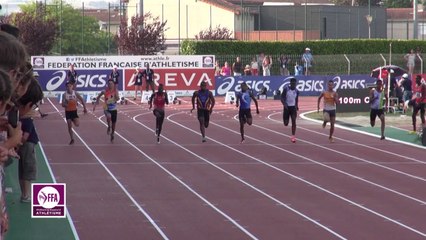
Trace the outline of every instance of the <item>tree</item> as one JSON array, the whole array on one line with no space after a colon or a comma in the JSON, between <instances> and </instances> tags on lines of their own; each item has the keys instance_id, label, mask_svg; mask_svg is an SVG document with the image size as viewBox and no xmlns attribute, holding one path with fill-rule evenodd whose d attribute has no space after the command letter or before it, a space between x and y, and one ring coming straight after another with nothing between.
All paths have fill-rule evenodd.
<instances>
[{"instance_id":1,"label":"tree","mask_svg":"<svg viewBox=\"0 0 426 240\"><path fill-rule=\"evenodd\" d=\"M205 40L229 40L233 39L232 36L232 31L225 27L220 27L220 25L219 25L214 29L211 28L211 27L205 30L200 31L198 35L195 36L196 39Z\"/></svg>"},{"instance_id":2,"label":"tree","mask_svg":"<svg viewBox=\"0 0 426 240\"><path fill-rule=\"evenodd\" d=\"M389 8L411 8L413 6L413 2L410 0L386 0L385 2L385 6ZM421 3L423 1L418 1L418 3Z\"/></svg>"},{"instance_id":3,"label":"tree","mask_svg":"<svg viewBox=\"0 0 426 240\"><path fill-rule=\"evenodd\" d=\"M55 19L51 18L45 18L43 14L43 7L40 3L35 6L35 12L31 12L27 11L25 12L17 13L10 19L12 19L11 23L20 29L20 40L26 45L28 54L31 55L45 55L49 53L53 46L56 38L59 32L58 25Z\"/></svg>"},{"instance_id":4,"label":"tree","mask_svg":"<svg viewBox=\"0 0 426 240\"><path fill-rule=\"evenodd\" d=\"M115 38L120 54L151 55L165 49L165 42L164 33L167 29L165 27L167 22L160 22L158 17L153 17L151 13L149 12L142 16L135 16L131 18L131 26L128 26L127 19L122 19L120 26L119 33Z\"/></svg>"}]
</instances>

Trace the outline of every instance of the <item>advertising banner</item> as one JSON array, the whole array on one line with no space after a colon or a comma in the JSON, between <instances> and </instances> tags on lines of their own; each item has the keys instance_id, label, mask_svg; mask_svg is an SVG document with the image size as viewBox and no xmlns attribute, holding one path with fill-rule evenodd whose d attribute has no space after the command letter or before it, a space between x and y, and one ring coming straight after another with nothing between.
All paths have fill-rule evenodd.
<instances>
[{"instance_id":1,"label":"advertising banner","mask_svg":"<svg viewBox=\"0 0 426 240\"><path fill-rule=\"evenodd\" d=\"M297 82L297 88L300 92L300 96L318 96L322 91L326 89L327 83L329 80L333 80L335 84L335 90L342 89L358 89L365 88L369 85L374 84L376 80L368 75L346 75L326 76L314 75L312 76L296 76ZM260 92L264 86L268 89L267 95L272 96L277 89L282 93L283 88L289 84L290 80L293 76L244 76L236 77L231 76L227 77L215 77L216 83L216 96L224 96L229 91L241 91L240 85L242 82L246 82L250 88L256 92Z\"/></svg>"},{"instance_id":2,"label":"advertising banner","mask_svg":"<svg viewBox=\"0 0 426 240\"><path fill-rule=\"evenodd\" d=\"M176 55L164 56L159 56L32 56L31 60L34 70L38 72L40 83L44 91L56 92L65 90L65 84L67 80L67 75L70 65L73 64L78 76L76 89L81 92L88 91L100 91L105 89L111 72L116 65L120 75L119 91L129 91L134 90L133 82L133 75L137 68L145 69L149 65L154 72L154 80L156 84L163 83L166 90L174 90L178 96L185 94L192 95L192 92L198 88L200 81L206 81L208 84L208 88L214 91L214 56L210 55ZM145 89L144 85L141 89Z\"/></svg>"}]
</instances>

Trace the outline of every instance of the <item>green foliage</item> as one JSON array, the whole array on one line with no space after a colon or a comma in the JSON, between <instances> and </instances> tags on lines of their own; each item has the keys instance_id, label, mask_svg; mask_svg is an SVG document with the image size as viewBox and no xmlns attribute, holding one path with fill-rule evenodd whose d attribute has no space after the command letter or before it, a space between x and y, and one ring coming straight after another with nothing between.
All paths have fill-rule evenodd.
<instances>
[{"instance_id":1,"label":"green foliage","mask_svg":"<svg viewBox=\"0 0 426 240\"><path fill-rule=\"evenodd\" d=\"M195 36L196 39L205 40L231 40L232 38L232 31L225 27L220 27L220 25L218 25L215 29L211 28L211 27L205 30L200 31L198 35Z\"/></svg>"},{"instance_id":2,"label":"green foliage","mask_svg":"<svg viewBox=\"0 0 426 240\"><path fill-rule=\"evenodd\" d=\"M131 18L131 26L128 26L126 18L121 21L119 33L115 38L115 42L116 42L121 54L128 54L151 55L166 49L165 48L165 43L164 32L167 30L166 25L167 21L165 22L161 22L158 16L156 18L149 12L142 16L136 16Z\"/></svg>"},{"instance_id":3,"label":"green foliage","mask_svg":"<svg viewBox=\"0 0 426 240\"><path fill-rule=\"evenodd\" d=\"M311 49L313 54L320 55L347 54L369 54L388 53L390 50L390 44L392 44L392 53L406 53L412 48L418 48L426 50L426 41L416 40L397 40L375 39L353 39L351 40L327 40L315 41L293 42L258 42L236 41L202 41L186 40L182 43L181 50L182 54L188 55L193 54L203 54L226 55L230 54L253 55L262 52L266 54L284 53L287 54L301 54L307 46Z\"/></svg>"},{"instance_id":4,"label":"green foliage","mask_svg":"<svg viewBox=\"0 0 426 240\"><path fill-rule=\"evenodd\" d=\"M385 7L390 8L411 8L413 5L411 0L385 0L384 3ZM417 2L420 3L421 3L421 1Z\"/></svg>"}]
</instances>

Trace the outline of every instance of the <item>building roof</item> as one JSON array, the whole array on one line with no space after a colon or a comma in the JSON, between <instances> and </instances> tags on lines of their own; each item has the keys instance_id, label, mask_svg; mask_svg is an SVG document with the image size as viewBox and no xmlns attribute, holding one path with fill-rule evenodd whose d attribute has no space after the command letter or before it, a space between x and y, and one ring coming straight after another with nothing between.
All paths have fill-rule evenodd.
<instances>
[{"instance_id":1,"label":"building roof","mask_svg":"<svg viewBox=\"0 0 426 240\"><path fill-rule=\"evenodd\" d=\"M334 4L329 0L292 0L294 1L288 0L235 0L198 0L208 4L227 10L235 13L236 14L240 14L241 9L241 5L243 5L243 7L254 6L262 6L265 2L268 3L287 3L297 5L302 5L306 3L309 4ZM255 14L258 12L255 10L251 9L250 12Z\"/></svg>"},{"instance_id":2,"label":"building roof","mask_svg":"<svg viewBox=\"0 0 426 240\"><path fill-rule=\"evenodd\" d=\"M108 9L84 9L84 15L87 16L91 16L95 18L99 21L105 22L106 23L110 22L112 24L119 24L120 22L120 16L118 10L119 9L114 9L112 7L109 13Z\"/></svg>"},{"instance_id":3,"label":"building roof","mask_svg":"<svg viewBox=\"0 0 426 240\"><path fill-rule=\"evenodd\" d=\"M387 11L387 18L391 20L412 20L413 18L413 8L389 8L385 11ZM422 19L426 18L426 12L422 11L418 11L418 19Z\"/></svg>"}]
</instances>

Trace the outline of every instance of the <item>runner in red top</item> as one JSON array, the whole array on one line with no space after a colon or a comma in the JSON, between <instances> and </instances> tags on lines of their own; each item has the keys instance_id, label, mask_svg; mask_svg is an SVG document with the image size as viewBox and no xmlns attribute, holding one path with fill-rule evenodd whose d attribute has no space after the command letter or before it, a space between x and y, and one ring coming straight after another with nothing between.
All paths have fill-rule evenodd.
<instances>
[{"instance_id":1,"label":"runner in red top","mask_svg":"<svg viewBox=\"0 0 426 240\"><path fill-rule=\"evenodd\" d=\"M169 104L168 99L167 93L165 92L164 91L163 84L159 84L158 89L158 91L152 94L149 100L149 109L153 108L152 107L152 104L154 104L154 108L153 113L156 117L156 128L155 132L157 139L157 143L160 143L160 136L165 115L165 104Z\"/></svg>"},{"instance_id":2,"label":"runner in red top","mask_svg":"<svg viewBox=\"0 0 426 240\"><path fill-rule=\"evenodd\" d=\"M415 134L416 132L416 118L419 111L420 111L420 117L422 124L422 128L426 127L425 126L425 116L426 96L426 85L423 81L422 83L422 79L421 75L417 75L416 78L416 85L413 96L411 102L413 106L412 121L413 126L413 130L411 133Z\"/></svg>"}]
</instances>

